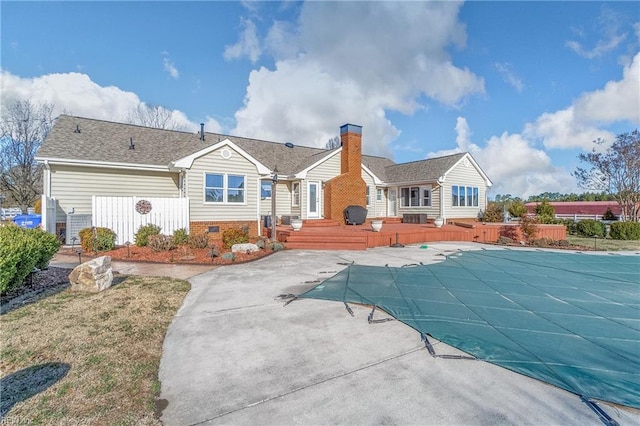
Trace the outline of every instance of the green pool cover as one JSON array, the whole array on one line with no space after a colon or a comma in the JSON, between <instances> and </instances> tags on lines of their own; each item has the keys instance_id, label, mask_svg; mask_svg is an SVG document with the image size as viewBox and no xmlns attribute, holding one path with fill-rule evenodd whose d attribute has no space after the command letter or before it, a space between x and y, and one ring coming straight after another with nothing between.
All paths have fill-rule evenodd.
<instances>
[{"instance_id":1,"label":"green pool cover","mask_svg":"<svg viewBox=\"0 0 640 426\"><path fill-rule=\"evenodd\" d=\"M398 268L352 265L299 297L330 300L370 305L379 308L418 331L431 336L478 358L557 386L588 399L593 398L640 408L640 260L639 256L607 255L510 250L462 251L449 256L441 263Z\"/></svg>"}]
</instances>

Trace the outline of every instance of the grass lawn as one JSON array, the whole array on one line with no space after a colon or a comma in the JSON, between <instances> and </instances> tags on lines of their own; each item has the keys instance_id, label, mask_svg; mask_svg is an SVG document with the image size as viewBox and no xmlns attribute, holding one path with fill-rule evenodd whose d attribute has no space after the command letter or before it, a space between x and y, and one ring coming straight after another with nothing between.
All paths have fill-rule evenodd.
<instances>
[{"instance_id":1,"label":"grass lawn","mask_svg":"<svg viewBox=\"0 0 640 426\"><path fill-rule=\"evenodd\" d=\"M599 238L594 241L594 238L582 237L567 235L567 240L571 244L593 248L595 246L598 251L640 251L640 240L621 240L605 239Z\"/></svg>"},{"instance_id":2,"label":"grass lawn","mask_svg":"<svg viewBox=\"0 0 640 426\"><path fill-rule=\"evenodd\" d=\"M0 417L2 424L81 424L104 425L155 425L160 423L154 416L155 400L160 390L158 372L164 338L168 327L190 287L186 281L164 278L130 276L113 278L122 281L108 290L97 294L76 293L67 289L6 313L0 317L1 342L0 353L0 381L1 385Z\"/></svg>"}]
</instances>

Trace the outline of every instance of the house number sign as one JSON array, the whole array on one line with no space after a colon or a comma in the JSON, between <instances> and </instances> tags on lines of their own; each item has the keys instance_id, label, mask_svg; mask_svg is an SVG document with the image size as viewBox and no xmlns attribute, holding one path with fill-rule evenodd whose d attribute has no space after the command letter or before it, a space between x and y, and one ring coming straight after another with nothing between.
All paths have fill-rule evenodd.
<instances>
[{"instance_id":1,"label":"house number sign","mask_svg":"<svg viewBox=\"0 0 640 426\"><path fill-rule=\"evenodd\" d=\"M140 200L136 203L135 208L137 212L143 215L148 214L152 209L152 205L150 201L146 200Z\"/></svg>"}]
</instances>

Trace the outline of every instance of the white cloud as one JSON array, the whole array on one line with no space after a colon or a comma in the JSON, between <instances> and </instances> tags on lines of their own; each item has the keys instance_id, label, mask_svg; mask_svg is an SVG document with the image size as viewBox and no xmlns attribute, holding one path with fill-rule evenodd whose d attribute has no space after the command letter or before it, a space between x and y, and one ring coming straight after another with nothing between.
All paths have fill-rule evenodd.
<instances>
[{"instance_id":1,"label":"white cloud","mask_svg":"<svg viewBox=\"0 0 640 426\"><path fill-rule=\"evenodd\" d=\"M628 34L620 30L621 23L625 21L619 14L611 9L604 7L598 20L598 30L601 34L602 38L598 40L592 48L585 48L581 42L574 40L569 40L565 42L565 46L584 58L591 59L603 56L608 53L614 50L627 38ZM584 31L576 32L581 38L585 36Z\"/></svg>"},{"instance_id":2,"label":"white cloud","mask_svg":"<svg viewBox=\"0 0 640 426\"><path fill-rule=\"evenodd\" d=\"M174 79L178 79L179 77L179 72L177 68L176 69L175 64L170 58L169 53L165 51L166 52L162 52L163 60L163 69L168 72L170 76Z\"/></svg>"},{"instance_id":3,"label":"white cloud","mask_svg":"<svg viewBox=\"0 0 640 426\"><path fill-rule=\"evenodd\" d=\"M600 138L611 142L615 135L598 127L600 125L627 121L633 125L638 125L640 121L640 84L638 78L640 74L640 52L633 59L632 63L623 69L623 80L607 82L602 90L584 93L567 108L551 113L544 113L533 123L528 123L525 127L524 134L531 139L539 138L546 148L573 148L577 147L587 150L593 149L593 141Z\"/></svg>"},{"instance_id":4,"label":"white cloud","mask_svg":"<svg viewBox=\"0 0 640 426\"><path fill-rule=\"evenodd\" d=\"M225 47L224 56L225 59L230 60L246 57L253 63L257 62L262 53L261 51L260 42L258 38L256 25L250 19L244 19L241 23L243 29L240 35L240 39L236 44L230 45Z\"/></svg>"},{"instance_id":5,"label":"white cloud","mask_svg":"<svg viewBox=\"0 0 640 426\"><path fill-rule=\"evenodd\" d=\"M518 93L522 93L524 89L524 84L519 76L514 72L513 67L510 63L496 63L495 66L498 71L501 75L504 81L511 86L515 88Z\"/></svg>"},{"instance_id":6,"label":"white cloud","mask_svg":"<svg viewBox=\"0 0 640 426\"><path fill-rule=\"evenodd\" d=\"M243 107L236 114L237 126L234 133L278 140L296 139L300 144L323 146L329 138L337 134L339 125L349 122L362 125L367 138L362 150L371 154L388 155L388 143L399 134L387 117L386 110L410 114L422 106L418 101L423 95L452 108L464 103L467 97L484 93L484 80L466 68L454 66L446 50L451 47L463 48L466 41L465 27L458 22L459 2L307 2L302 5L297 25L290 25L280 22L273 23L264 44L268 52L275 56L274 69L260 68L251 73Z\"/></svg>"},{"instance_id":7,"label":"white cloud","mask_svg":"<svg viewBox=\"0 0 640 426\"><path fill-rule=\"evenodd\" d=\"M470 152L494 184L490 191L492 195L503 194L512 194L517 196L526 197L547 191L564 193L578 191L575 180L570 173L562 168L554 166L548 154L542 150L534 148L529 140L519 134L509 134L505 132L501 135L491 137L482 147L470 141L471 131L465 118L458 116L455 129L457 134L456 147L452 149L429 153L426 157L431 158L463 152Z\"/></svg>"},{"instance_id":8,"label":"white cloud","mask_svg":"<svg viewBox=\"0 0 640 426\"><path fill-rule=\"evenodd\" d=\"M140 105L147 107L135 93L124 91L114 86L103 87L92 81L88 75L80 73L69 73L49 74L33 78L21 78L6 71L0 70L0 87L2 94L1 103L6 105L19 100L28 99L36 103L45 102L54 104L54 116L64 113L85 117L125 123L130 116ZM171 119L180 127L188 131L195 131L199 130L199 124L190 121L184 113L178 110L171 110ZM213 118L207 118L207 131L219 131L221 127Z\"/></svg>"}]
</instances>

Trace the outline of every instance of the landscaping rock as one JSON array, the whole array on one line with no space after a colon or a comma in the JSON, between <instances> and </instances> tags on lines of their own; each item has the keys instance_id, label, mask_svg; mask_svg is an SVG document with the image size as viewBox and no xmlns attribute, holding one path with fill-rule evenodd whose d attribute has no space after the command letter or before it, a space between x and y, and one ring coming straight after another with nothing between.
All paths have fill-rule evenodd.
<instances>
[{"instance_id":1,"label":"landscaping rock","mask_svg":"<svg viewBox=\"0 0 640 426\"><path fill-rule=\"evenodd\" d=\"M244 243L242 244L234 244L231 249L232 253L238 252L247 253L251 253L259 251L260 249L256 244L250 243Z\"/></svg>"},{"instance_id":2,"label":"landscaping rock","mask_svg":"<svg viewBox=\"0 0 640 426\"><path fill-rule=\"evenodd\" d=\"M113 274L111 264L111 258L108 256L102 256L81 264L74 269L69 276L71 286L71 290L75 291L90 292L100 292L112 286L113 280Z\"/></svg>"},{"instance_id":3,"label":"landscaping rock","mask_svg":"<svg viewBox=\"0 0 640 426\"><path fill-rule=\"evenodd\" d=\"M282 243L278 242L273 242L271 246L272 251L276 252L279 251L284 250L284 246Z\"/></svg>"},{"instance_id":4,"label":"landscaping rock","mask_svg":"<svg viewBox=\"0 0 640 426\"><path fill-rule=\"evenodd\" d=\"M222 259L233 261L236 257L234 253L225 253L222 255Z\"/></svg>"}]
</instances>

